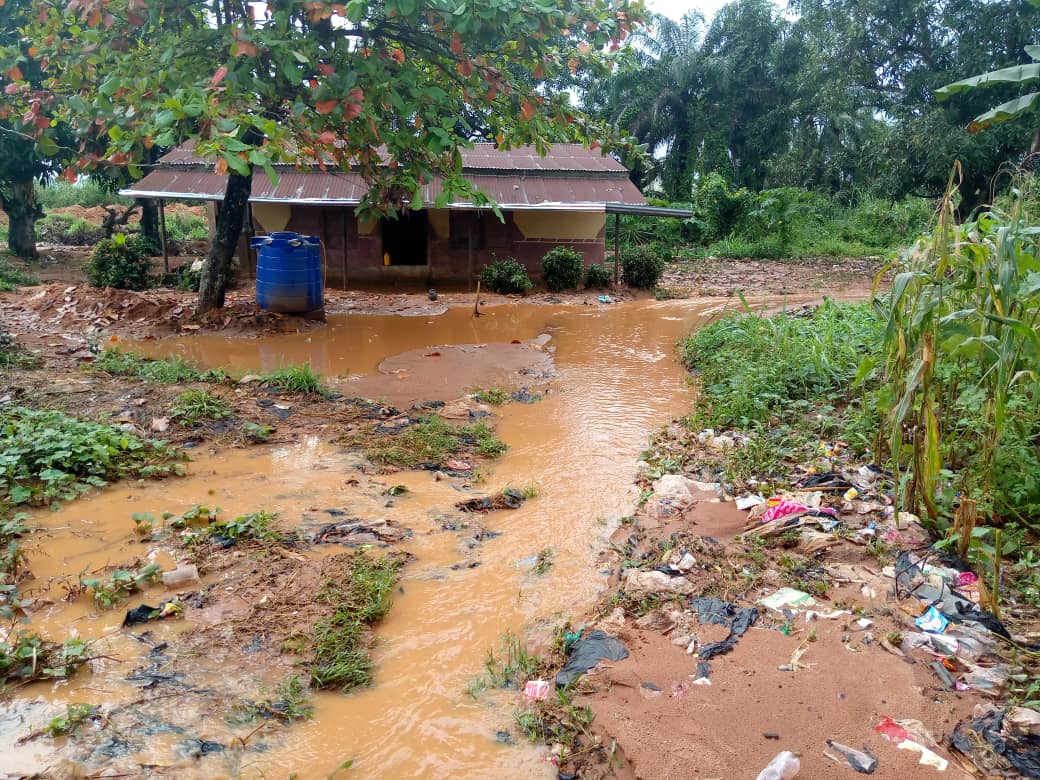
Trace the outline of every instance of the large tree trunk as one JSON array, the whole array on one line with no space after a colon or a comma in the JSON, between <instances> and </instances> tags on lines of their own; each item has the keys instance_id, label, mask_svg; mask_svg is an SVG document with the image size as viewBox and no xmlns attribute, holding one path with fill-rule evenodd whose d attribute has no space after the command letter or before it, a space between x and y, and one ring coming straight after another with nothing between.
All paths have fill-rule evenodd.
<instances>
[{"instance_id":1,"label":"large tree trunk","mask_svg":"<svg viewBox=\"0 0 1040 780\"><path fill-rule=\"evenodd\" d=\"M220 206L216 221L215 232L207 258L202 270L197 308L198 314L224 307L227 288L230 282L231 263L243 228L247 203L251 193L252 167L247 177L230 172L224 198Z\"/></svg>"},{"instance_id":2,"label":"large tree trunk","mask_svg":"<svg viewBox=\"0 0 1040 780\"><path fill-rule=\"evenodd\" d=\"M157 250L161 247L161 242L159 234L159 222L158 203L155 199L149 198L140 198L135 201L141 210L141 214L139 226L140 233L144 238L148 239L153 247Z\"/></svg>"},{"instance_id":3,"label":"large tree trunk","mask_svg":"<svg viewBox=\"0 0 1040 780\"><path fill-rule=\"evenodd\" d=\"M8 247L13 254L28 260L37 260L35 229L36 221L43 216L43 212L37 200L34 180L32 177L11 182L4 188L0 189L0 205L7 214L9 219Z\"/></svg>"}]
</instances>

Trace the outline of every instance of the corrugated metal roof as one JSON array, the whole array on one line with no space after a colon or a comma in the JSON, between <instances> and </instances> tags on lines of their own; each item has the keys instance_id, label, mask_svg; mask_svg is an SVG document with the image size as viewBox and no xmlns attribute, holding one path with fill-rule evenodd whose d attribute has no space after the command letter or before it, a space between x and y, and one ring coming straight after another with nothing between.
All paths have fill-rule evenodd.
<instances>
[{"instance_id":1,"label":"corrugated metal roof","mask_svg":"<svg viewBox=\"0 0 1040 780\"><path fill-rule=\"evenodd\" d=\"M600 172L627 175L627 170L620 162L598 150L587 149L582 144L553 144L545 157L539 155L533 146L525 146L503 151L490 143L478 143L471 149L461 149L464 170L479 170L547 172ZM166 154L159 162L165 166L210 166L213 161L194 155L195 144L191 140Z\"/></svg>"},{"instance_id":2,"label":"corrugated metal roof","mask_svg":"<svg viewBox=\"0 0 1040 780\"><path fill-rule=\"evenodd\" d=\"M646 200L628 178L594 173L581 177L543 173L532 175L525 172L518 175L473 174L466 177L474 186L485 193L503 209L518 210L604 210L607 203L646 205ZM330 205L357 205L368 190L368 185L359 174L349 172L293 171L280 172L276 185L260 171L253 176L251 201L257 202L306 203ZM194 200L222 200L227 178L210 170L174 168L155 170L121 193L126 196ZM423 201L432 204L441 193L440 181L436 180L423 187ZM453 208L473 208L471 203L452 203Z\"/></svg>"}]
</instances>

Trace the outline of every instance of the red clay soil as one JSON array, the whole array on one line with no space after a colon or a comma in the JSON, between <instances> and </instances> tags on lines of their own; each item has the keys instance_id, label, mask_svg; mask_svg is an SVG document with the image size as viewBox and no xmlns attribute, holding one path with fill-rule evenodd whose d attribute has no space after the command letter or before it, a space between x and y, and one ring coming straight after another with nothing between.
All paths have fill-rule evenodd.
<instances>
[{"instance_id":1,"label":"red clay soil","mask_svg":"<svg viewBox=\"0 0 1040 780\"><path fill-rule=\"evenodd\" d=\"M584 764L580 777L736 779L755 778L777 753L788 749L801 757L800 779L821 780L852 778L856 771L823 755L829 739L862 751L865 745L879 760L874 776L893 780L968 777L945 747L935 751L951 762L945 772L917 764L918 754L899 749L873 730L883 717L919 720L939 744L978 703L990 701L976 691L947 692L921 653L899 657L881 646L890 635L913 628L876 561L850 541L819 554L818 561L832 572L827 597L816 601L821 612L841 608L856 613L808 622L803 612L788 623L783 615L760 607L760 617L729 653L711 659L710 685L694 684L699 658L671 640L691 631L702 644L724 640L728 627L698 624L666 597L643 617L625 616L616 608L596 625L624 642L631 655L621 662L603 662L581 682L574 704L590 706L602 746L615 745L622 767ZM695 591L746 605L788 584L774 561L751 591L740 580L743 543L735 537L744 530L747 516L730 502L720 503L712 492L694 491L695 504L684 512L657 520L641 515L634 526L622 526L614 536L616 545L637 536L636 557L668 539L688 548L693 537L709 537L722 544L705 544L697 554L698 564L688 575ZM799 649L804 650L795 671L781 670ZM865 630L855 623L861 613L874 622Z\"/></svg>"}]
</instances>

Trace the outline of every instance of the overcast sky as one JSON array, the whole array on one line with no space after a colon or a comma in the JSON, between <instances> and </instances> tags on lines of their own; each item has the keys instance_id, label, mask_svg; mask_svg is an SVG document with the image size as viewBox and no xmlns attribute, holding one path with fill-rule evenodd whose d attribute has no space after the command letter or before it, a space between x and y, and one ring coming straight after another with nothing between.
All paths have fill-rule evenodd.
<instances>
[{"instance_id":1,"label":"overcast sky","mask_svg":"<svg viewBox=\"0 0 1040 780\"><path fill-rule=\"evenodd\" d=\"M680 19L688 10L697 9L703 14L707 22L710 22L716 11L729 0L647 0L646 4L649 10L666 15L676 20Z\"/></svg>"}]
</instances>

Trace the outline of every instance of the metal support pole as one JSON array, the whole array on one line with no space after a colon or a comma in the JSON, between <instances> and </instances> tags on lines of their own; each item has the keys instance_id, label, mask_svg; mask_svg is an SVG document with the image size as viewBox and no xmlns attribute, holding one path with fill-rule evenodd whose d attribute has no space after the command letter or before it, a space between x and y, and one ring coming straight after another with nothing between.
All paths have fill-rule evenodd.
<instances>
[{"instance_id":1,"label":"metal support pole","mask_svg":"<svg viewBox=\"0 0 1040 780\"><path fill-rule=\"evenodd\" d=\"M614 282L616 286L620 286L620 222L621 214L616 212L614 222Z\"/></svg>"},{"instance_id":2,"label":"metal support pole","mask_svg":"<svg viewBox=\"0 0 1040 780\"><path fill-rule=\"evenodd\" d=\"M164 270L166 274L170 273L169 258L167 239L167 232L165 216L164 199L158 199L158 209L160 221L160 244L163 258Z\"/></svg>"}]
</instances>

